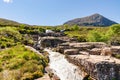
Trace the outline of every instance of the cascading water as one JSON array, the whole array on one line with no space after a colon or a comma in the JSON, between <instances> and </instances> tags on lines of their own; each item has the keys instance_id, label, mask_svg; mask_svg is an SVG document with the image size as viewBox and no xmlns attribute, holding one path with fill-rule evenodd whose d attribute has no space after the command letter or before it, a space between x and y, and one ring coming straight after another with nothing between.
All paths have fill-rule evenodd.
<instances>
[{"instance_id":1,"label":"cascading water","mask_svg":"<svg viewBox=\"0 0 120 80\"><path fill-rule=\"evenodd\" d=\"M53 73L57 75L60 79L61 80L83 80L83 78L80 74L81 72L78 67L68 62L65 58L65 56L57 52L54 52L48 49L45 49L45 52L46 50L49 54L50 64L49 62L50 67L53 71Z\"/></svg>"}]
</instances>

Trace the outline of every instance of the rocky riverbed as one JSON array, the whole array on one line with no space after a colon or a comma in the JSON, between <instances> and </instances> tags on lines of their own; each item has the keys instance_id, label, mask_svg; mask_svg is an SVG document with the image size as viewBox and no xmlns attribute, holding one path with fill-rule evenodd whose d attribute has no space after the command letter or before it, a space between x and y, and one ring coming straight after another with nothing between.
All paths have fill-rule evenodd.
<instances>
[{"instance_id":1,"label":"rocky riverbed","mask_svg":"<svg viewBox=\"0 0 120 80\"><path fill-rule=\"evenodd\" d=\"M60 79L61 80L83 80L83 77L81 75L81 71L78 67L73 64L70 63L66 60L65 55L61 54L57 52L54 52L48 49L45 49L45 52L46 50L49 54L49 60L50 58L49 66L52 70L54 74L56 74Z\"/></svg>"},{"instance_id":2,"label":"rocky riverbed","mask_svg":"<svg viewBox=\"0 0 120 80\"><path fill-rule=\"evenodd\" d=\"M93 80L120 80L120 59L115 59L118 58L119 58L120 52L120 46L109 46L105 43L101 42L87 42L79 43L81 42L71 41L72 40L67 41L63 39L64 40L54 37L42 37L40 41L39 39L37 45L40 45L40 48L42 48L49 53L49 58L50 62L49 63L49 67L51 70L53 74L58 75L56 76L60 78L58 79L52 79L55 80L88 80L88 78L91 78ZM55 49L53 50L51 50L47 48ZM117 56L119 57L114 57Z\"/></svg>"}]
</instances>

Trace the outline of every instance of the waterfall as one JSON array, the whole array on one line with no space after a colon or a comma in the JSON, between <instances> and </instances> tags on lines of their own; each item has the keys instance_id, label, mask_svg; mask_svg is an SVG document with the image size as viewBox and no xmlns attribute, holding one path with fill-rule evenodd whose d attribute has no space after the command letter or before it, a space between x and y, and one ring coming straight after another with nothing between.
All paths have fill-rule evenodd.
<instances>
[{"instance_id":1,"label":"waterfall","mask_svg":"<svg viewBox=\"0 0 120 80\"><path fill-rule=\"evenodd\" d=\"M53 73L57 75L60 79L61 80L83 80L83 77L80 75L81 73L80 69L76 66L70 63L66 60L65 55L63 55L57 52L54 52L48 49L45 49L45 52L46 50L49 54L50 64L49 62L50 67L53 71Z\"/></svg>"}]
</instances>

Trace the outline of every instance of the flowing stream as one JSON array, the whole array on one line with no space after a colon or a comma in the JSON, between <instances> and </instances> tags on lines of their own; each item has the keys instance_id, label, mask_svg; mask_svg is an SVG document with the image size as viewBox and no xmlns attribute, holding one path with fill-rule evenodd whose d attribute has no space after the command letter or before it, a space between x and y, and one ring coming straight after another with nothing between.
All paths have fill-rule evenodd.
<instances>
[{"instance_id":1,"label":"flowing stream","mask_svg":"<svg viewBox=\"0 0 120 80\"><path fill-rule=\"evenodd\" d=\"M53 71L53 73L57 75L60 79L61 80L83 80L83 78L80 74L81 72L78 67L68 62L65 58L65 56L57 52L54 52L48 49L45 49L45 52L46 50L49 54L50 64L49 62L50 67Z\"/></svg>"}]
</instances>

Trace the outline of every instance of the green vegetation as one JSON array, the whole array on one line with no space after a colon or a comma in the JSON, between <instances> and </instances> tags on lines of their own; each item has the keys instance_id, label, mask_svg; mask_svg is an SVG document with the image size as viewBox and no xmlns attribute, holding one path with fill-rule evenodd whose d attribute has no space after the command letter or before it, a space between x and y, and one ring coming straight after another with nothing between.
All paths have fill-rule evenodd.
<instances>
[{"instance_id":1,"label":"green vegetation","mask_svg":"<svg viewBox=\"0 0 120 80\"><path fill-rule=\"evenodd\" d=\"M120 24L116 24L114 25L113 25L109 27L81 27L77 28L77 26L72 26L67 29L66 28L67 32L66 30L65 33L67 36L77 38L78 41L81 42L86 42L84 41L93 42L105 42L111 44L120 44Z\"/></svg>"},{"instance_id":2,"label":"green vegetation","mask_svg":"<svg viewBox=\"0 0 120 80\"><path fill-rule=\"evenodd\" d=\"M16 29L16 28L7 27L4 27L0 28L0 46L1 48L10 47L15 45L19 43L17 42L20 42L22 38L22 36Z\"/></svg>"},{"instance_id":3,"label":"green vegetation","mask_svg":"<svg viewBox=\"0 0 120 80\"><path fill-rule=\"evenodd\" d=\"M120 59L120 54L115 54L117 55L112 55L115 57L119 59Z\"/></svg>"},{"instance_id":4,"label":"green vegetation","mask_svg":"<svg viewBox=\"0 0 120 80\"><path fill-rule=\"evenodd\" d=\"M120 44L120 24L114 24L116 25L112 25L109 30L107 34L109 41L109 43L114 44Z\"/></svg>"},{"instance_id":5,"label":"green vegetation","mask_svg":"<svg viewBox=\"0 0 120 80\"><path fill-rule=\"evenodd\" d=\"M45 31L45 29L44 28L35 26L36 27L29 26L29 27L22 24L20 25L18 26L20 27L10 26L6 26L2 27L4 26L0 27L0 48L3 49L5 48L14 46L18 44L33 45L33 39L32 35L34 35Z\"/></svg>"},{"instance_id":6,"label":"green vegetation","mask_svg":"<svg viewBox=\"0 0 120 80\"><path fill-rule=\"evenodd\" d=\"M40 55L37 54L30 50L24 47L26 46L23 45L19 45L12 47L8 49L6 49L2 51L0 51L0 59L1 57L0 62L0 80L32 80L40 77L43 76L44 72L44 67L47 66L47 62L48 63L46 58L44 56ZM7 74L6 72L7 70ZM7 77L4 77L5 76Z\"/></svg>"},{"instance_id":7,"label":"green vegetation","mask_svg":"<svg viewBox=\"0 0 120 80\"><path fill-rule=\"evenodd\" d=\"M37 34L45 32L46 29L48 29L52 30L56 32L60 32L61 30L65 30L65 32L64 32L68 37L72 37L77 39L80 42L88 42L86 41L93 42L104 42L112 44L120 44L120 24L113 25L109 27L90 27L73 25L73 26L66 25L62 25L54 27L48 26L32 26L11 21L10 22L5 20L3 21L4 22L0 21L0 80L32 80L37 78L43 76L44 72L44 69L47 65L48 61L46 57L48 57L46 52L44 55L45 56L39 55L28 49L23 45L26 45L33 46L34 38L33 40L34 35L39 35ZM120 58L120 55L115 55L115 57Z\"/></svg>"},{"instance_id":8,"label":"green vegetation","mask_svg":"<svg viewBox=\"0 0 120 80\"><path fill-rule=\"evenodd\" d=\"M13 24L15 23L11 21L9 24L1 24L5 22L2 22L0 21L1 25L0 23L0 80L33 80L37 78L42 77L44 74L44 70L47 65L48 61L47 58L41 55L39 55L28 49L23 45L26 45L33 46L33 36L38 34L44 32L46 28L50 28L48 27L43 27L45 28L38 26L31 26L23 24L18 24L20 23Z\"/></svg>"},{"instance_id":9,"label":"green vegetation","mask_svg":"<svg viewBox=\"0 0 120 80\"><path fill-rule=\"evenodd\" d=\"M73 28L69 29L69 31L66 31L65 34L66 34L70 37L74 37L78 39L79 42L87 42L85 41L94 42L100 42L98 41L102 42L100 41L104 42L103 41L105 42L106 40L105 36L106 32L110 29L107 27L81 27L77 30L73 30Z\"/></svg>"}]
</instances>

